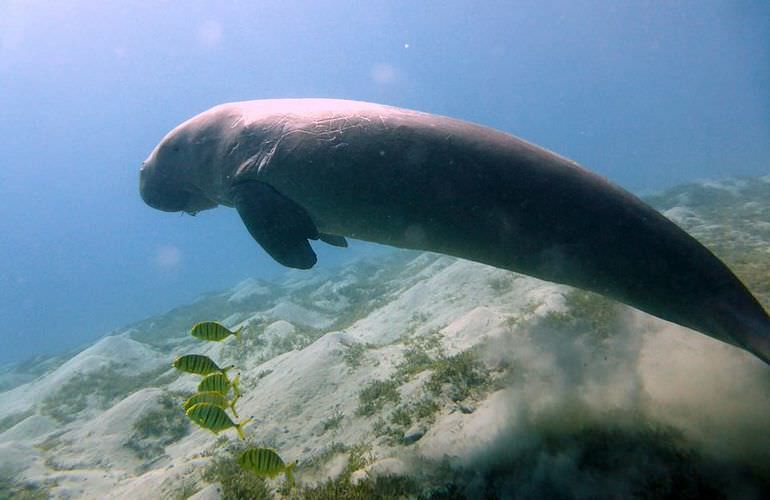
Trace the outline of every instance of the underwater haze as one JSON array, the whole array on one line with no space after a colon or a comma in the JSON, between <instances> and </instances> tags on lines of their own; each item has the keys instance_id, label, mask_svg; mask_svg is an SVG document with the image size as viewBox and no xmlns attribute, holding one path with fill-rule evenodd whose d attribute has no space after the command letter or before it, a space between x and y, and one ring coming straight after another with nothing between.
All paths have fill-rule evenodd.
<instances>
[{"instance_id":1,"label":"underwater haze","mask_svg":"<svg viewBox=\"0 0 770 500\"><path fill-rule=\"evenodd\" d=\"M0 363L67 351L130 322L190 301L200 294L225 288L249 276L270 277L284 272L249 237L233 209L204 212L196 218L157 212L143 204L138 192L138 167L159 140L176 124L218 103L261 98L326 97L366 100L442 114L502 129L572 158L634 192L650 192L694 179L765 175L770 164L770 8L766 2L533 2L280 1L204 2L160 1L68 2L3 0L0 4L0 232L0 312L5 333ZM321 266L336 265L383 248L358 243L347 249L318 248Z\"/></svg>"}]
</instances>

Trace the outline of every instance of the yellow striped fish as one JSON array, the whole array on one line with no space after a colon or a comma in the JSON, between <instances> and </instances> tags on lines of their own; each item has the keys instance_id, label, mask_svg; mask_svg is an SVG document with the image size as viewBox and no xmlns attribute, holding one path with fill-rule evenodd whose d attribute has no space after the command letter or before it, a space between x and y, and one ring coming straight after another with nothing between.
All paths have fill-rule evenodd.
<instances>
[{"instance_id":1,"label":"yellow striped fish","mask_svg":"<svg viewBox=\"0 0 770 500\"><path fill-rule=\"evenodd\" d=\"M201 322L194 326L191 331L191 335L202 340L211 341L221 341L232 335L236 336L239 341L241 340L241 333L244 327L243 326L234 332L217 322Z\"/></svg>"},{"instance_id":2,"label":"yellow striped fish","mask_svg":"<svg viewBox=\"0 0 770 500\"><path fill-rule=\"evenodd\" d=\"M231 409L235 417L240 418L235 408L235 401L229 401L225 395L219 392L213 391L209 391L205 392L200 392L195 394L182 404L185 411L196 404L201 403L207 403L225 409Z\"/></svg>"},{"instance_id":3,"label":"yellow striped fish","mask_svg":"<svg viewBox=\"0 0 770 500\"><path fill-rule=\"evenodd\" d=\"M251 421L251 417L238 423L233 422L224 410L217 406L207 403L198 403L189 408L186 412L187 417L203 428L211 431L216 434L224 430L231 428L235 428L241 439L246 439L242 429L244 425Z\"/></svg>"},{"instance_id":4,"label":"yellow striped fish","mask_svg":"<svg viewBox=\"0 0 770 500\"><path fill-rule=\"evenodd\" d=\"M193 354L188 354L176 358L172 365L175 368L186 372L205 376L217 372L224 374L233 367L221 368L215 362L205 355Z\"/></svg>"},{"instance_id":5,"label":"yellow striped fish","mask_svg":"<svg viewBox=\"0 0 770 500\"><path fill-rule=\"evenodd\" d=\"M226 397L230 389L232 386L235 401L241 396L238 385L240 375L237 375L232 381L223 373L212 373L202 379L197 388L197 392L208 392L212 391L220 393Z\"/></svg>"},{"instance_id":6,"label":"yellow striped fish","mask_svg":"<svg viewBox=\"0 0 770 500\"><path fill-rule=\"evenodd\" d=\"M297 463L295 462L287 466L275 450L267 448L251 448L244 451L237 460L238 464L244 469L249 470L260 476L273 478L282 472L284 472L290 485L294 485L294 480L292 472Z\"/></svg>"}]
</instances>

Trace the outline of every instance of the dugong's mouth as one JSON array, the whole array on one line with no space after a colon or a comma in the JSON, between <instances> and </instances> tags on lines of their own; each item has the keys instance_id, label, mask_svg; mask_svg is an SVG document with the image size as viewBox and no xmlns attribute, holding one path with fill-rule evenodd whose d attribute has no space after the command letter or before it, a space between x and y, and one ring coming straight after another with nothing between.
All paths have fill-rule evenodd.
<instances>
[{"instance_id":1,"label":"dugong's mouth","mask_svg":"<svg viewBox=\"0 0 770 500\"><path fill-rule=\"evenodd\" d=\"M160 179L157 175L153 175L150 169L143 168L140 173L140 194L145 203L153 208L164 211L173 212L184 210L189 201L190 195L188 191L179 188L172 183L165 179Z\"/></svg>"},{"instance_id":2,"label":"dugong's mouth","mask_svg":"<svg viewBox=\"0 0 770 500\"><path fill-rule=\"evenodd\" d=\"M160 178L156 175L152 174L150 169L143 168L140 172L140 194L145 203L153 208L163 211L170 212L183 211L192 214L208 209L216 207L217 203L204 195L199 189L192 186L178 184L167 178Z\"/></svg>"}]
</instances>

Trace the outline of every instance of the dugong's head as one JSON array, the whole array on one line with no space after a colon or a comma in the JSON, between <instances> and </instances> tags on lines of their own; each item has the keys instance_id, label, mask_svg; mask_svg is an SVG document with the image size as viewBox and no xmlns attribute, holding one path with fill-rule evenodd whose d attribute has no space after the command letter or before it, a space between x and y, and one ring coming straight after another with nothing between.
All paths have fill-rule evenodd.
<instances>
[{"instance_id":1,"label":"dugong's head","mask_svg":"<svg viewBox=\"0 0 770 500\"><path fill-rule=\"evenodd\" d=\"M220 181L214 156L218 149L216 131L208 122L202 114L175 128L158 144L143 163L140 172L140 193L142 198L149 206L164 211L172 212L183 211L191 214L218 206L216 190Z\"/></svg>"}]
</instances>

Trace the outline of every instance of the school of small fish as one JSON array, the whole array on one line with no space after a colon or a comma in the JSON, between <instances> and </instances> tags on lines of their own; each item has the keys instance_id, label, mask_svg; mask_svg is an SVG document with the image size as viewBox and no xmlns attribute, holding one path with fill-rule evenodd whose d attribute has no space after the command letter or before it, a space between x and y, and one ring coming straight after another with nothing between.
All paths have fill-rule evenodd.
<instances>
[{"instance_id":1,"label":"school of small fish","mask_svg":"<svg viewBox=\"0 0 770 500\"><path fill-rule=\"evenodd\" d=\"M232 379L226 373L235 366L221 367L213 360L207 356L199 354L186 354L175 359L172 366L178 370L203 377L198 385L196 393L188 399L182 405L187 417L199 426L216 434L230 428L234 428L241 439L245 439L243 428L251 419L246 419L239 422L235 421L228 415L227 410L231 411L234 418L239 419L235 405L241 394L238 386L239 374ZM233 332L217 322L203 322L195 325L191 331L191 335L201 340L216 341L221 341L231 336L240 337L241 329ZM232 388L232 398L229 397Z\"/></svg>"},{"instance_id":2,"label":"school of small fish","mask_svg":"<svg viewBox=\"0 0 770 500\"><path fill-rule=\"evenodd\" d=\"M233 427L241 439L245 440L243 428L252 418L236 421L227 413L228 409L236 420L240 418L234 405L242 395L238 386L240 374L230 379L226 372L235 366L222 367L207 356L198 354L188 354L176 358L171 366L183 372L203 376L197 387L197 392L187 399L182 405L187 417L199 426L216 434ZM296 462L287 465L274 449L257 447L244 450L238 457L237 462L243 469L265 478L273 478L282 473L286 475L287 482L290 488L294 485L293 471ZM191 329L191 335L201 340L220 342L234 335L240 342L243 326L234 332L216 322L200 322Z\"/></svg>"}]
</instances>

